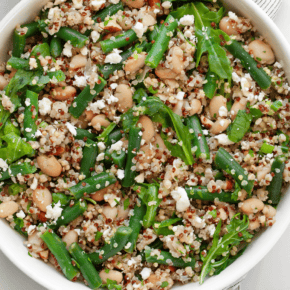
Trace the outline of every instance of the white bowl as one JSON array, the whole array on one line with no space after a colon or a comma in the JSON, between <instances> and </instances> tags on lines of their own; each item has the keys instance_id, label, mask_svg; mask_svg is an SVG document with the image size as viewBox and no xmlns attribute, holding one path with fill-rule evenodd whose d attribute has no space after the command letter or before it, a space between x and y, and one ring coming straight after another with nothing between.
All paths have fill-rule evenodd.
<instances>
[{"instance_id":1,"label":"white bowl","mask_svg":"<svg viewBox=\"0 0 290 290\"><path fill-rule=\"evenodd\" d=\"M220 290L237 282L258 263L271 249L282 235L290 222L290 218L288 206L290 203L289 189L287 194L283 197L277 211L277 221L273 227L268 229L264 232L252 243L241 257L219 275L206 280L202 286L195 283L175 287L175 289L182 290ZM21 270L37 282L50 290L83 290L88 289L84 284L78 283L72 283L54 269L41 261L28 256L27 252L27 248L23 246L23 238L11 228L4 220L0 220L0 248L7 257ZM290 80L290 51L288 43L282 34L270 18L251 0L224 0L224 3L228 9L235 11L239 14L251 19L252 22L257 28L267 39L273 48L278 59L283 65ZM23 0L0 22L0 34L1 38L0 47L0 60L3 61L7 59L8 44L12 44L11 39L12 33L16 25L26 23L32 20L39 12L48 0Z\"/></svg>"}]
</instances>

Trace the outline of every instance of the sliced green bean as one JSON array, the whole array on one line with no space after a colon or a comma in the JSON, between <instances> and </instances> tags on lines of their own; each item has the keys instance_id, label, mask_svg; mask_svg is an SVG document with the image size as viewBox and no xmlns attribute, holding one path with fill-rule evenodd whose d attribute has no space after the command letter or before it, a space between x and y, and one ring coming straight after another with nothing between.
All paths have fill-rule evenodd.
<instances>
[{"instance_id":1,"label":"sliced green bean","mask_svg":"<svg viewBox=\"0 0 290 290\"><path fill-rule=\"evenodd\" d=\"M60 217L57 220L55 226L53 223L51 226L52 228L57 229L61 226L63 225L67 225L72 221L83 214L87 209L87 204L85 200L81 201L79 200L72 206L69 205L65 207L65 208L62 212Z\"/></svg>"},{"instance_id":2,"label":"sliced green bean","mask_svg":"<svg viewBox=\"0 0 290 290\"><path fill-rule=\"evenodd\" d=\"M91 262L89 256L77 243L72 243L69 248L69 252L73 258L76 262L85 280L87 281L90 288L95 290L100 288L102 281L99 275L99 274Z\"/></svg>"},{"instance_id":3,"label":"sliced green bean","mask_svg":"<svg viewBox=\"0 0 290 290\"><path fill-rule=\"evenodd\" d=\"M115 15L119 10L122 10L123 12L124 8L123 4L120 0L120 2L116 4L112 4L103 9L93 16L92 18L94 21L99 23L104 21L107 16Z\"/></svg>"},{"instance_id":4,"label":"sliced green bean","mask_svg":"<svg viewBox=\"0 0 290 290\"><path fill-rule=\"evenodd\" d=\"M27 24L21 25L21 28L27 28L27 30L25 34L25 37L28 38L33 36L39 33L39 27L37 22L32 22Z\"/></svg>"},{"instance_id":5,"label":"sliced green bean","mask_svg":"<svg viewBox=\"0 0 290 290\"><path fill-rule=\"evenodd\" d=\"M98 148L97 143L89 139L88 139L83 150L83 157L81 161L80 173L83 175L85 175L86 178L90 177L92 172L94 169L96 161L96 158L98 154Z\"/></svg>"},{"instance_id":6,"label":"sliced green bean","mask_svg":"<svg viewBox=\"0 0 290 290\"><path fill-rule=\"evenodd\" d=\"M79 118L85 110L87 107L89 102L93 100L103 89L107 83L103 78L99 77L99 79L95 86L93 90L90 89L90 85L87 85L84 89L74 100L72 104L69 109L70 114L75 118Z\"/></svg>"},{"instance_id":7,"label":"sliced green bean","mask_svg":"<svg viewBox=\"0 0 290 290\"><path fill-rule=\"evenodd\" d=\"M126 246L125 250L126 252L133 253L135 249L137 241L142 225L143 218L146 212L146 206L142 201L140 206L139 206L136 204L134 208L134 212L133 215L131 215L129 223L129 226L132 230L132 232L128 238L128 242L130 246L127 248Z\"/></svg>"},{"instance_id":8,"label":"sliced green bean","mask_svg":"<svg viewBox=\"0 0 290 290\"><path fill-rule=\"evenodd\" d=\"M186 262L181 258L176 258L172 256L169 252L165 251L160 251L160 253L158 256L155 254L151 255L151 254L154 249L149 248L151 247L146 247L145 252L145 258L147 262L151 263L155 263L165 265L170 265L175 267L182 268L190 267L195 268L195 262L196 262L194 258L193 259L192 257L190 262Z\"/></svg>"},{"instance_id":9,"label":"sliced green bean","mask_svg":"<svg viewBox=\"0 0 290 290\"><path fill-rule=\"evenodd\" d=\"M283 180L283 174L285 167L285 157L283 156L277 156L274 160L271 167L271 172L275 174L274 175L270 184L267 188L268 193L268 198L269 204L271 200L271 205L277 205L279 202L281 198L281 192Z\"/></svg>"},{"instance_id":10,"label":"sliced green bean","mask_svg":"<svg viewBox=\"0 0 290 290\"><path fill-rule=\"evenodd\" d=\"M191 116L186 119L186 123L189 129L190 134L191 134L193 146L197 148L196 149L195 154L197 158L203 158L210 159L210 151L208 146L207 141L203 133L203 132L199 118L197 115L193 115L195 116Z\"/></svg>"},{"instance_id":11,"label":"sliced green bean","mask_svg":"<svg viewBox=\"0 0 290 290\"><path fill-rule=\"evenodd\" d=\"M249 53L245 51L240 43L235 40L231 40L231 44L227 45L225 45L225 47L235 58L240 59L242 66L249 72L252 77L258 84L263 90L268 89L271 85L271 77L266 73L262 67L258 67L258 63L253 59Z\"/></svg>"},{"instance_id":12,"label":"sliced green bean","mask_svg":"<svg viewBox=\"0 0 290 290\"><path fill-rule=\"evenodd\" d=\"M71 45L75 47L80 48L84 47L89 40L90 39L86 36L75 30L68 27L61 27L59 31L56 34L56 36L65 41L70 41Z\"/></svg>"},{"instance_id":13,"label":"sliced green bean","mask_svg":"<svg viewBox=\"0 0 290 290\"><path fill-rule=\"evenodd\" d=\"M58 263L64 274L68 280L73 280L79 273L79 272L76 267L75 268L72 264L72 260L67 249L65 245L57 234L55 234L52 230L48 230L45 232L40 236L56 259Z\"/></svg>"},{"instance_id":14,"label":"sliced green bean","mask_svg":"<svg viewBox=\"0 0 290 290\"><path fill-rule=\"evenodd\" d=\"M151 48L146 58L145 63L147 65L151 67L152 68L156 68L160 62L168 48L169 42L172 37L174 32L178 25L178 24L177 20L173 17L174 16L168 15L164 23L162 24L159 32L154 43Z\"/></svg>"},{"instance_id":15,"label":"sliced green bean","mask_svg":"<svg viewBox=\"0 0 290 290\"><path fill-rule=\"evenodd\" d=\"M230 203L238 203L239 201L234 199L235 198L232 192L225 192L223 191L219 193L215 192L213 193L209 192L206 186L200 186L190 187L186 186L185 189L189 198L191 199L209 201L213 201L217 198L220 201Z\"/></svg>"},{"instance_id":16,"label":"sliced green bean","mask_svg":"<svg viewBox=\"0 0 290 290\"><path fill-rule=\"evenodd\" d=\"M105 143L106 143L106 146L110 146L118 141L123 137L123 133L121 132L124 132L120 129L117 129L115 130L111 133L108 135L108 138Z\"/></svg>"},{"instance_id":17,"label":"sliced green bean","mask_svg":"<svg viewBox=\"0 0 290 290\"><path fill-rule=\"evenodd\" d=\"M108 186L115 183L117 181L113 174L109 173L103 172L81 181L76 185L69 188L69 189L71 193L74 197L75 199L79 199L83 197L85 193L87 194L91 194Z\"/></svg>"},{"instance_id":18,"label":"sliced green bean","mask_svg":"<svg viewBox=\"0 0 290 290\"><path fill-rule=\"evenodd\" d=\"M23 162L25 163L17 164L16 163L11 165L10 166L6 171L0 173L1 174L0 181L2 181L18 175L19 174L23 176L26 175L35 173L37 170L37 168L29 162Z\"/></svg>"},{"instance_id":19,"label":"sliced green bean","mask_svg":"<svg viewBox=\"0 0 290 290\"><path fill-rule=\"evenodd\" d=\"M122 186L127 187L128 187L132 186L135 182L136 173L136 169L132 168L136 165L133 163L133 159L136 155L140 148L141 140L142 136L139 133L141 132L141 128L137 127L131 127L129 131L128 153L127 156L125 170L125 176L122 182Z\"/></svg>"},{"instance_id":20,"label":"sliced green bean","mask_svg":"<svg viewBox=\"0 0 290 290\"><path fill-rule=\"evenodd\" d=\"M63 47L61 39L57 37L56 37L52 38L52 39L50 43L50 52L52 57L56 58L60 56L63 50Z\"/></svg>"},{"instance_id":21,"label":"sliced green bean","mask_svg":"<svg viewBox=\"0 0 290 290\"><path fill-rule=\"evenodd\" d=\"M103 142L105 142L106 143L109 136L116 126L117 124L112 122L109 126L105 128L101 134L97 137L98 141Z\"/></svg>"},{"instance_id":22,"label":"sliced green bean","mask_svg":"<svg viewBox=\"0 0 290 290\"><path fill-rule=\"evenodd\" d=\"M35 141L36 139L35 135L37 130L36 120L38 119L38 94L28 90L26 92L26 96L25 105L26 103L24 114L24 122L23 120L24 129L23 134L27 141Z\"/></svg>"},{"instance_id":23,"label":"sliced green bean","mask_svg":"<svg viewBox=\"0 0 290 290\"><path fill-rule=\"evenodd\" d=\"M26 44L26 37L24 33L25 32L20 32L16 29L14 30L13 39L13 43L12 56L20 58L23 53L24 53L24 49Z\"/></svg>"},{"instance_id":24,"label":"sliced green bean","mask_svg":"<svg viewBox=\"0 0 290 290\"><path fill-rule=\"evenodd\" d=\"M162 26L161 24L155 24L153 30L151 30L149 29L147 33L147 37L150 42L155 41L157 38L159 33Z\"/></svg>"},{"instance_id":25,"label":"sliced green bean","mask_svg":"<svg viewBox=\"0 0 290 290\"><path fill-rule=\"evenodd\" d=\"M126 154L125 151L121 150L120 152L113 152L111 155L112 160L115 165L117 165L118 169L123 169L125 165L126 158Z\"/></svg>"},{"instance_id":26,"label":"sliced green bean","mask_svg":"<svg viewBox=\"0 0 290 290\"><path fill-rule=\"evenodd\" d=\"M134 30L132 29L131 29L115 37L114 36L114 40L110 39L106 39L106 40L100 42L101 47L104 53L108 53L112 51L112 50L116 48L120 48L128 45L137 40L138 38Z\"/></svg>"},{"instance_id":27,"label":"sliced green bean","mask_svg":"<svg viewBox=\"0 0 290 290\"><path fill-rule=\"evenodd\" d=\"M220 147L215 157L215 162L216 166L223 170L228 174L232 176L241 188L245 190L250 195L252 191L254 186L254 180L248 180L248 175L245 171L234 159L224 148Z\"/></svg>"},{"instance_id":28,"label":"sliced green bean","mask_svg":"<svg viewBox=\"0 0 290 290\"><path fill-rule=\"evenodd\" d=\"M92 133L91 134L88 130L77 128L76 130L77 132L77 136L76 134L75 139L79 140L83 140L86 141L87 139L96 140L97 136L96 134Z\"/></svg>"},{"instance_id":29,"label":"sliced green bean","mask_svg":"<svg viewBox=\"0 0 290 290\"><path fill-rule=\"evenodd\" d=\"M7 64L8 68L9 66L11 67L18 70L19 69L26 70L30 70L29 60L16 57L12 56L8 61Z\"/></svg>"},{"instance_id":30,"label":"sliced green bean","mask_svg":"<svg viewBox=\"0 0 290 290\"><path fill-rule=\"evenodd\" d=\"M204 86L203 89L205 93L206 97L207 97L211 99L214 97L218 84L219 77L214 73L209 70L208 71L206 75L206 78L207 82Z\"/></svg>"},{"instance_id":31,"label":"sliced green bean","mask_svg":"<svg viewBox=\"0 0 290 290\"><path fill-rule=\"evenodd\" d=\"M110 243L108 243L96 252L89 255L90 258L93 263L93 264L97 265L102 263L109 259L111 257L115 255L119 252L123 250L128 241L128 239L132 232L132 229L129 227L122 226L117 229L117 230L114 236L111 238Z\"/></svg>"}]
</instances>

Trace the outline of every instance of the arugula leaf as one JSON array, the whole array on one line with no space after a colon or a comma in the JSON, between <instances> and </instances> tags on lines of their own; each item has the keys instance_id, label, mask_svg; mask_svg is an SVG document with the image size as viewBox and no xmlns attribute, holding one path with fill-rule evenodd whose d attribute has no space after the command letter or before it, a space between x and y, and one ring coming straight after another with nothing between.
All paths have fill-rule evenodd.
<instances>
[{"instance_id":1,"label":"arugula leaf","mask_svg":"<svg viewBox=\"0 0 290 290\"><path fill-rule=\"evenodd\" d=\"M14 133L13 132L8 134L0 138L7 143L7 147L1 148L0 149L0 156L3 160L7 160L7 163L10 164L15 161L26 155L32 154L33 153L33 149L30 144L26 142L20 137Z\"/></svg>"},{"instance_id":2,"label":"arugula leaf","mask_svg":"<svg viewBox=\"0 0 290 290\"><path fill-rule=\"evenodd\" d=\"M172 218L174 219L169 219L161 222L159 223L155 222L153 226L154 230L155 231L157 235L164 235L162 236L170 235L174 234L174 232L168 228L170 226L182 220L182 218Z\"/></svg>"},{"instance_id":3,"label":"arugula leaf","mask_svg":"<svg viewBox=\"0 0 290 290\"><path fill-rule=\"evenodd\" d=\"M251 114L247 114L245 110L239 110L233 123L229 126L227 131L229 140L236 143L242 140L242 139L246 133L249 129L252 121L252 117Z\"/></svg>"},{"instance_id":4,"label":"arugula leaf","mask_svg":"<svg viewBox=\"0 0 290 290\"><path fill-rule=\"evenodd\" d=\"M271 154L273 151L275 147L272 145L268 144L265 142L264 142L261 147L260 150L261 153L267 154Z\"/></svg>"},{"instance_id":5,"label":"arugula leaf","mask_svg":"<svg viewBox=\"0 0 290 290\"><path fill-rule=\"evenodd\" d=\"M14 216L14 222L15 224L14 229L19 233L25 237L28 237L28 235L26 231L22 231L22 228L24 228L24 220L21 218L17 218L15 214Z\"/></svg>"},{"instance_id":6,"label":"arugula leaf","mask_svg":"<svg viewBox=\"0 0 290 290\"><path fill-rule=\"evenodd\" d=\"M240 218L240 214L236 214L231 220L229 225L226 227L228 233L224 235L221 239L219 237L221 230L222 221L220 220L216 228L213 238L212 246L208 252L206 257L201 256L203 263L202 270L200 276L200 285L204 282L205 277L216 267L220 267L224 262L225 264L228 258L222 258L222 254L230 252L231 247L239 245L241 242L252 238L252 235L247 232L249 221L248 217L244 214L242 221ZM220 258L220 261L214 262Z\"/></svg>"},{"instance_id":7,"label":"arugula leaf","mask_svg":"<svg viewBox=\"0 0 290 290\"><path fill-rule=\"evenodd\" d=\"M8 194L14 196L15 196L20 193L26 190L27 188L28 187L24 184L19 184L13 183L15 184L10 185L8 189Z\"/></svg>"},{"instance_id":8,"label":"arugula leaf","mask_svg":"<svg viewBox=\"0 0 290 290\"><path fill-rule=\"evenodd\" d=\"M261 117L262 117L263 113L258 109L253 107L251 109L250 107L250 112L252 116L252 117L257 119Z\"/></svg>"},{"instance_id":9,"label":"arugula leaf","mask_svg":"<svg viewBox=\"0 0 290 290\"><path fill-rule=\"evenodd\" d=\"M112 289L118 290L122 290L122 286L120 285L118 285L117 281L113 280L107 279L107 283L106 284L102 284L101 288L102 287L105 287L110 290L114 290Z\"/></svg>"}]
</instances>

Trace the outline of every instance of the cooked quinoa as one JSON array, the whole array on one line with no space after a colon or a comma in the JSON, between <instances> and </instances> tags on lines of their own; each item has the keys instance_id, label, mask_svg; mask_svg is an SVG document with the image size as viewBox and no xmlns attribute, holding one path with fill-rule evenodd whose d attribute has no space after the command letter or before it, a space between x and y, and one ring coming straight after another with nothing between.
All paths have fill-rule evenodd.
<instances>
[{"instance_id":1,"label":"cooked quinoa","mask_svg":"<svg viewBox=\"0 0 290 290\"><path fill-rule=\"evenodd\" d=\"M49 1L32 23L16 26L13 50L9 52L10 59L0 67L1 108L0 113L1 138L0 157L1 177L0 218L5 218L11 226L26 238L24 244L31 256L51 264L71 281L82 281L93 289L104 287L110 289L170 289L177 283L203 282L206 276L217 275L243 253L254 234L275 223L276 207L290 179L289 156L288 152L290 122L289 88L284 71L264 37L258 33L249 20L225 11L216 1L187 3L182 6L173 1L146 0L71 0Z\"/></svg>"}]
</instances>

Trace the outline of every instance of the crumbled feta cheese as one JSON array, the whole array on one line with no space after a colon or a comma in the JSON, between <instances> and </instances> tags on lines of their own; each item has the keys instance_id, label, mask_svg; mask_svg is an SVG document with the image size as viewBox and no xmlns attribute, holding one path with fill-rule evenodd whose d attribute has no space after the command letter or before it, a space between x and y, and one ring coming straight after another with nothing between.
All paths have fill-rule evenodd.
<instances>
[{"instance_id":1,"label":"crumbled feta cheese","mask_svg":"<svg viewBox=\"0 0 290 290\"><path fill-rule=\"evenodd\" d=\"M162 7L166 9L169 9L172 5L173 4L169 1L165 1L162 3Z\"/></svg>"},{"instance_id":2,"label":"crumbled feta cheese","mask_svg":"<svg viewBox=\"0 0 290 290\"><path fill-rule=\"evenodd\" d=\"M228 112L226 107L225 106L221 106L219 109L219 116L222 117L226 117Z\"/></svg>"},{"instance_id":3,"label":"crumbled feta cheese","mask_svg":"<svg viewBox=\"0 0 290 290\"><path fill-rule=\"evenodd\" d=\"M103 100L99 100L95 103L94 103L97 108L101 110L102 109L106 107L105 102Z\"/></svg>"},{"instance_id":4,"label":"crumbled feta cheese","mask_svg":"<svg viewBox=\"0 0 290 290\"><path fill-rule=\"evenodd\" d=\"M95 0L91 2L91 4L94 9L94 10L98 10L107 2L104 0Z\"/></svg>"},{"instance_id":5,"label":"crumbled feta cheese","mask_svg":"<svg viewBox=\"0 0 290 290\"><path fill-rule=\"evenodd\" d=\"M81 76L75 75L75 81L73 81L73 84L78 87L85 87L87 85L87 81L85 80L88 79L84 76Z\"/></svg>"},{"instance_id":6,"label":"crumbled feta cheese","mask_svg":"<svg viewBox=\"0 0 290 290\"><path fill-rule=\"evenodd\" d=\"M118 85L117 83L113 83L109 86L113 89L115 89L119 86Z\"/></svg>"},{"instance_id":7,"label":"crumbled feta cheese","mask_svg":"<svg viewBox=\"0 0 290 290\"><path fill-rule=\"evenodd\" d=\"M121 62L122 60L122 58L119 53L120 53L120 50L116 49L113 49L113 52L107 55L105 59L105 63L116 64Z\"/></svg>"},{"instance_id":8,"label":"crumbled feta cheese","mask_svg":"<svg viewBox=\"0 0 290 290\"><path fill-rule=\"evenodd\" d=\"M117 152L121 150L122 148L123 142L124 141L120 140L119 141L111 145L111 147L109 151L109 153L112 153L113 151L117 151Z\"/></svg>"},{"instance_id":9,"label":"crumbled feta cheese","mask_svg":"<svg viewBox=\"0 0 290 290\"><path fill-rule=\"evenodd\" d=\"M6 171L8 169L8 165L6 161L4 159L0 158L0 168L4 171Z\"/></svg>"},{"instance_id":10,"label":"crumbled feta cheese","mask_svg":"<svg viewBox=\"0 0 290 290\"><path fill-rule=\"evenodd\" d=\"M80 51L82 55L86 56L87 55L89 50L88 50L86 46L84 46Z\"/></svg>"},{"instance_id":11,"label":"crumbled feta cheese","mask_svg":"<svg viewBox=\"0 0 290 290\"><path fill-rule=\"evenodd\" d=\"M185 93L183 92L178 92L176 96L176 99L181 100L183 100Z\"/></svg>"},{"instance_id":12,"label":"crumbled feta cheese","mask_svg":"<svg viewBox=\"0 0 290 290\"><path fill-rule=\"evenodd\" d=\"M98 142L97 145L100 150L103 151L107 148L106 147L104 142Z\"/></svg>"},{"instance_id":13,"label":"crumbled feta cheese","mask_svg":"<svg viewBox=\"0 0 290 290\"><path fill-rule=\"evenodd\" d=\"M232 72L232 78L234 82L239 83L241 79L237 74L236 72Z\"/></svg>"},{"instance_id":14,"label":"crumbled feta cheese","mask_svg":"<svg viewBox=\"0 0 290 290\"><path fill-rule=\"evenodd\" d=\"M29 61L30 69L32 70L37 68L37 62L35 58L30 58Z\"/></svg>"},{"instance_id":15,"label":"crumbled feta cheese","mask_svg":"<svg viewBox=\"0 0 290 290\"><path fill-rule=\"evenodd\" d=\"M141 274L143 280L144 280L148 279L150 275L152 270L149 268L145 267L145 269L144 267L140 273L140 276Z\"/></svg>"},{"instance_id":16,"label":"crumbled feta cheese","mask_svg":"<svg viewBox=\"0 0 290 290\"><path fill-rule=\"evenodd\" d=\"M61 207L61 204L59 200L58 203L55 204L53 208L52 205L48 205L46 208L47 210L45 217L49 219L53 219L55 221L60 217L63 210Z\"/></svg>"},{"instance_id":17,"label":"crumbled feta cheese","mask_svg":"<svg viewBox=\"0 0 290 290\"><path fill-rule=\"evenodd\" d=\"M192 15L184 15L180 20L180 24L181 24L185 26L193 25L194 21L194 16Z\"/></svg>"},{"instance_id":18,"label":"crumbled feta cheese","mask_svg":"<svg viewBox=\"0 0 290 290\"><path fill-rule=\"evenodd\" d=\"M72 50L73 46L69 43L71 42L69 41L67 42L66 42L64 46L63 53L65 56L70 57L72 56Z\"/></svg>"},{"instance_id":19,"label":"crumbled feta cheese","mask_svg":"<svg viewBox=\"0 0 290 290\"><path fill-rule=\"evenodd\" d=\"M91 33L91 37L93 41L93 42L97 42L100 37L100 34L96 31L92 31Z\"/></svg>"},{"instance_id":20,"label":"crumbled feta cheese","mask_svg":"<svg viewBox=\"0 0 290 290\"><path fill-rule=\"evenodd\" d=\"M22 209L19 213L16 213L16 215L19 219L20 218L24 219L26 215L25 214Z\"/></svg>"},{"instance_id":21,"label":"crumbled feta cheese","mask_svg":"<svg viewBox=\"0 0 290 290\"><path fill-rule=\"evenodd\" d=\"M39 112L41 115L45 115L50 113L51 112L51 108L52 102L47 98L45 97L41 100L39 100Z\"/></svg>"},{"instance_id":22,"label":"crumbled feta cheese","mask_svg":"<svg viewBox=\"0 0 290 290\"><path fill-rule=\"evenodd\" d=\"M30 186L31 189L34 190L37 188L38 184L38 181L34 176L32 184Z\"/></svg>"},{"instance_id":23,"label":"crumbled feta cheese","mask_svg":"<svg viewBox=\"0 0 290 290\"><path fill-rule=\"evenodd\" d=\"M97 157L97 161L101 161L104 160L105 153L100 153Z\"/></svg>"},{"instance_id":24,"label":"crumbled feta cheese","mask_svg":"<svg viewBox=\"0 0 290 290\"><path fill-rule=\"evenodd\" d=\"M73 8L77 9L81 9L83 6L83 0L72 0L73 4Z\"/></svg>"},{"instance_id":25,"label":"crumbled feta cheese","mask_svg":"<svg viewBox=\"0 0 290 290\"><path fill-rule=\"evenodd\" d=\"M120 169L118 169L117 172L117 177L122 180L123 179L125 175L124 174L124 170Z\"/></svg>"},{"instance_id":26,"label":"crumbled feta cheese","mask_svg":"<svg viewBox=\"0 0 290 290\"><path fill-rule=\"evenodd\" d=\"M144 23L138 22L133 26L132 30L133 29L137 35L138 38L142 38L143 34L145 30L143 24Z\"/></svg>"},{"instance_id":27,"label":"crumbled feta cheese","mask_svg":"<svg viewBox=\"0 0 290 290\"><path fill-rule=\"evenodd\" d=\"M174 199L176 202L176 207L177 211L183 212L184 211L190 206L190 202L187 194L184 188L180 187L177 187L177 189L172 191L171 194Z\"/></svg>"},{"instance_id":28,"label":"crumbled feta cheese","mask_svg":"<svg viewBox=\"0 0 290 290\"><path fill-rule=\"evenodd\" d=\"M230 11L229 10L228 16L229 14L229 18L235 21L238 21L239 20L238 17L234 12Z\"/></svg>"},{"instance_id":29,"label":"crumbled feta cheese","mask_svg":"<svg viewBox=\"0 0 290 290\"><path fill-rule=\"evenodd\" d=\"M76 127L71 124L72 123L66 122L66 124L65 124L68 129L73 136L76 136L77 134Z\"/></svg>"},{"instance_id":30,"label":"crumbled feta cheese","mask_svg":"<svg viewBox=\"0 0 290 290\"><path fill-rule=\"evenodd\" d=\"M29 235L33 232L36 227L36 225L30 225L27 230L28 235Z\"/></svg>"},{"instance_id":31,"label":"crumbled feta cheese","mask_svg":"<svg viewBox=\"0 0 290 290\"><path fill-rule=\"evenodd\" d=\"M25 103L26 106L30 106L31 103L29 98L26 98Z\"/></svg>"}]
</instances>

